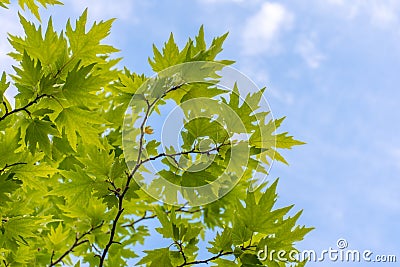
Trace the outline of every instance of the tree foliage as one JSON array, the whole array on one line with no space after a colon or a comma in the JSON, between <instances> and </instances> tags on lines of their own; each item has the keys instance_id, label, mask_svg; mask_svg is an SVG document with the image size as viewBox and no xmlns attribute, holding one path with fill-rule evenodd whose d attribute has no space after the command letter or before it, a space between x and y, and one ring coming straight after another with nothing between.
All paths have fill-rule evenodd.
<instances>
[{"instance_id":1,"label":"tree foliage","mask_svg":"<svg viewBox=\"0 0 400 267\"><path fill-rule=\"evenodd\" d=\"M19 15L25 36L10 35L9 40L15 50L10 54L18 63L13 74L2 73L0 86L0 266L50 266L87 264L91 266L127 266L129 262L144 266L190 266L208 262L214 266L273 266L304 265L295 261L284 261L274 258L261 262L256 253L267 245L270 249L290 251L312 229L295 224L302 211L289 216L292 206L277 208L277 180L257 186L253 178L258 174L267 175L267 167L274 159L287 163L277 150L303 144L286 133L275 132L284 119L268 119L268 112L259 109L263 90L241 97L237 85L231 92L218 87L218 71L234 61L217 59L227 34L215 38L210 45L206 44L203 29L182 48L177 47L172 33L162 49L153 46L154 54L149 63L158 76L150 77L117 67L119 60L111 57L117 49L102 42L109 34L113 20L101 21L88 27L86 10L74 23L67 21L64 32L55 32L51 19L45 24L36 24ZM182 107L187 116L180 137L182 141L180 148L164 147L156 135L158 125L149 125L149 118L169 103ZM150 233L169 240L170 246L151 248L139 254L135 249L136 244L143 244ZM205 199L219 199L195 205L199 191L189 189L211 185ZM21 7L27 6L36 17L40 19L37 2L31 0L20 0ZM164 204L143 189L146 185L143 181L150 172L153 179L147 186L164 199ZM215 236L209 242L207 252L200 251L199 243L211 229ZM181 195L163 191L163 180L181 189ZM5 96L5 91L14 89L18 91L13 107ZM149 164L156 163L163 167L152 173ZM38 0L41 5L57 4L61 2ZM155 230L147 224L150 219L159 223ZM10 2L2 0L0 5L5 8ZM177 71L176 66L190 63ZM234 138L245 133L247 138ZM210 98L216 105L208 105ZM231 111L235 116L226 116Z\"/></svg>"}]
</instances>

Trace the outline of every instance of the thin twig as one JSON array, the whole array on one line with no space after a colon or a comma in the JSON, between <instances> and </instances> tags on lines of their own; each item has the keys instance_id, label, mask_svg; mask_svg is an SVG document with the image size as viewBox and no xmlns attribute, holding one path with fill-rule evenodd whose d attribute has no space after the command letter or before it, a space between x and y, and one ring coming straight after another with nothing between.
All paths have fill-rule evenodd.
<instances>
[{"instance_id":1,"label":"thin twig","mask_svg":"<svg viewBox=\"0 0 400 267\"><path fill-rule=\"evenodd\" d=\"M208 154L214 151L219 151L223 146L228 145L230 145L227 143L222 143L220 145L210 149L209 150L201 151L194 148L188 151L186 151L170 154L164 153L160 153L159 155L151 157L141 161L140 164L147 163L145 162L153 161L161 157L169 157L175 160L175 157L183 155L194 154Z\"/></svg>"},{"instance_id":2,"label":"thin twig","mask_svg":"<svg viewBox=\"0 0 400 267\"><path fill-rule=\"evenodd\" d=\"M76 236L75 240L71 247L66 251L55 261L53 261L53 259L55 252L53 251L51 258L51 262L49 266L50 267L54 266L61 262L69 253L73 252L74 249L83 244L89 242L89 240L85 239L86 240L82 240L84 237L90 234L94 231L102 227L104 223L104 221L102 221L101 224L98 225L94 227L92 227L86 232L80 236Z\"/></svg>"},{"instance_id":3,"label":"thin twig","mask_svg":"<svg viewBox=\"0 0 400 267\"><path fill-rule=\"evenodd\" d=\"M185 254L183 250L183 247L181 242L175 241L175 243L177 246L179 250L180 254L181 254L184 261L183 266L186 264L187 264L187 259Z\"/></svg>"},{"instance_id":4,"label":"thin twig","mask_svg":"<svg viewBox=\"0 0 400 267\"><path fill-rule=\"evenodd\" d=\"M198 264L208 264L208 263L217 259L223 256L230 255L231 255L234 253L231 251L224 252L222 251L216 255L210 258L203 260L191 261L193 262L188 262L185 260L184 259L184 263L178 266L179 267L188 266Z\"/></svg>"},{"instance_id":5,"label":"thin twig","mask_svg":"<svg viewBox=\"0 0 400 267\"><path fill-rule=\"evenodd\" d=\"M118 211L116 216L113 221L111 229L110 236L109 240L104 249L100 259L99 267L103 266L108 252L111 246L115 243L114 239L118 222L124 210L123 206L123 202L125 195L126 195L133 177L140 167L141 166L140 161L143 152L143 148L145 129L145 125L151 111L152 106L147 103L147 108L146 113L140 127L140 131L139 150L136 165L132 171L128 176L126 181L125 186L121 194L117 195L118 199ZM156 102L151 103L154 105Z\"/></svg>"},{"instance_id":6,"label":"thin twig","mask_svg":"<svg viewBox=\"0 0 400 267\"><path fill-rule=\"evenodd\" d=\"M29 107L37 103L40 99L45 97L49 97L49 95L43 94L44 95L40 95L36 96L36 98L24 106L20 108L15 109L9 112L7 112L2 116L0 117L0 121L2 121L8 117L9 116L15 113L22 111L26 112L29 116L30 114L30 112L28 110Z\"/></svg>"},{"instance_id":7,"label":"thin twig","mask_svg":"<svg viewBox=\"0 0 400 267\"><path fill-rule=\"evenodd\" d=\"M118 198L118 211L112 223L109 240L104 249L100 259L99 267L103 267L106 258L109 250L112 244L116 243L114 240L119 219L120 219L124 210L123 204L124 204L123 200L129 189L130 184L134 176L144 162L141 161L143 153L144 140L145 130L145 126L150 115L152 111L152 109L159 99L163 98L166 94L170 92L178 89L189 83L184 83L173 87L166 91L163 95L158 98L154 99L151 103L146 99L147 108L142 122L140 126L140 137L139 142L138 155L135 166L131 172L127 177L127 182L126 180L125 186L120 194L116 195ZM145 220L143 218L138 220Z\"/></svg>"},{"instance_id":8,"label":"thin twig","mask_svg":"<svg viewBox=\"0 0 400 267\"><path fill-rule=\"evenodd\" d=\"M158 216L155 214L147 216L147 212L145 212L143 216L140 218L130 223L122 225L122 227L133 227L138 223L142 221L156 218ZM185 205L179 208L175 209L175 212L180 212L184 213L193 214L199 212L200 212L204 209L200 208L199 208L195 210L187 210L185 209L187 204L185 204ZM167 214L171 212L169 209L168 211L166 211Z\"/></svg>"},{"instance_id":9,"label":"thin twig","mask_svg":"<svg viewBox=\"0 0 400 267\"><path fill-rule=\"evenodd\" d=\"M11 167L19 165L24 165L28 163L18 162L16 163L11 164L7 164L1 169L0 170L0 174L6 171L6 169Z\"/></svg>"}]
</instances>

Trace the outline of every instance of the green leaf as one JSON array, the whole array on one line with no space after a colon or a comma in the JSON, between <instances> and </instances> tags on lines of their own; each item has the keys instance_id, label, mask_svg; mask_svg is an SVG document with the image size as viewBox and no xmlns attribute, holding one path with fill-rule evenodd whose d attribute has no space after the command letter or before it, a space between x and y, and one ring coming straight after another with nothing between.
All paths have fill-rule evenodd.
<instances>
[{"instance_id":1,"label":"green leaf","mask_svg":"<svg viewBox=\"0 0 400 267\"><path fill-rule=\"evenodd\" d=\"M22 9L24 10L26 5L29 10L34 14L36 18L40 21L39 8L40 7L36 4L35 0L18 0L18 2ZM46 7L46 5L55 5L57 4L62 5L62 2L55 0L36 0L44 7Z\"/></svg>"},{"instance_id":2,"label":"green leaf","mask_svg":"<svg viewBox=\"0 0 400 267\"><path fill-rule=\"evenodd\" d=\"M87 14L87 8L76 22L76 26L74 30L69 20L66 27L66 35L68 38L70 45L70 49L72 53L74 59L74 66L77 62L81 61L84 66L86 66L96 62L104 62L104 60L97 56L99 55L104 55L108 54L119 51L112 46L100 44L101 40L108 36L114 19L108 20L104 22L102 21L98 23L95 22L88 32L86 32Z\"/></svg>"},{"instance_id":3,"label":"green leaf","mask_svg":"<svg viewBox=\"0 0 400 267\"><path fill-rule=\"evenodd\" d=\"M27 53L23 53L23 58L21 62L21 68L15 67L16 75L12 76L16 83L16 87L18 88L19 94L15 97L26 103L38 92L38 86L43 74L42 70L41 61L35 62Z\"/></svg>"},{"instance_id":4,"label":"green leaf","mask_svg":"<svg viewBox=\"0 0 400 267\"><path fill-rule=\"evenodd\" d=\"M48 235L48 239L49 245L48 245L50 250L57 251L62 250L65 245L64 242L68 239L70 231L70 229L64 229L63 225L60 222L58 226L55 230L52 226Z\"/></svg>"},{"instance_id":5,"label":"green leaf","mask_svg":"<svg viewBox=\"0 0 400 267\"><path fill-rule=\"evenodd\" d=\"M5 92L8 88L10 84L11 83L7 82L6 78L6 74L7 73L3 72L0 82L0 104L3 103L4 99L4 94Z\"/></svg>"},{"instance_id":6,"label":"green leaf","mask_svg":"<svg viewBox=\"0 0 400 267\"><path fill-rule=\"evenodd\" d=\"M40 61L43 67L45 74L49 75L50 73L52 78L56 78L62 71L66 67L68 59L67 42L63 34L59 34L54 30L51 17L50 17L44 37L43 36L41 26L37 27L22 16L20 14L20 21L25 31L25 37L23 38L12 35L10 35L10 42L16 51L9 54L15 59L20 60L25 53L35 60Z\"/></svg>"},{"instance_id":7,"label":"green leaf","mask_svg":"<svg viewBox=\"0 0 400 267\"><path fill-rule=\"evenodd\" d=\"M86 149L87 153L77 159L86 166L86 171L94 175L98 179L102 179L104 180L110 178L109 175L110 171L111 171L115 156L114 152L110 153L103 149L99 149L94 146L88 146Z\"/></svg>"},{"instance_id":8,"label":"green leaf","mask_svg":"<svg viewBox=\"0 0 400 267\"><path fill-rule=\"evenodd\" d=\"M183 59L181 54L180 53L179 49L174 40L173 34L171 32L168 42L165 43L163 48L161 53L154 44L153 47L154 56L153 60L151 60L149 58L149 62L155 72L161 71L171 66L173 66L179 63Z\"/></svg>"},{"instance_id":9,"label":"green leaf","mask_svg":"<svg viewBox=\"0 0 400 267\"><path fill-rule=\"evenodd\" d=\"M242 245L250 239L252 235L252 231L240 220L239 219L235 219L233 226L232 233L232 240L234 245Z\"/></svg>"},{"instance_id":10,"label":"green leaf","mask_svg":"<svg viewBox=\"0 0 400 267\"><path fill-rule=\"evenodd\" d=\"M219 258L214 261L213 261L216 265L214 266L221 267L236 267L238 266L235 262L228 260L220 258Z\"/></svg>"},{"instance_id":11,"label":"green leaf","mask_svg":"<svg viewBox=\"0 0 400 267\"><path fill-rule=\"evenodd\" d=\"M95 128L93 125L107 123L95 114L85 110L75 107L70 107L62 110L57 117L55 121L60 132L64 130L66 134L71 147L75 150L78 143L77 133L82 138L82 142L88 145L92 144L98 147L103 147L99 139L100 134L101 130Z\"/></svg>"},{"instance_id":12,"label":"green leaf","mask_svg":"<svg viewBox=\"0 0 400 267\"><path fill-rule=\"evenodd\" d=\"M292 147L297 145L301 145L305 144L304 142L297 140L294 139L293 136L288 136L288 133L286 132L284 133L283 133L276 135L276 147L279 148L291 149Z\"/></svg>"},{"instance_id":13,"label":"green leaf","mask_svg":"<svg viewBox=\"0 0 400 267\"><path fill-rule=\"evenodd\" d=\"M217 234L214 240L209 242L212 246L212 247L207 249L212 253L217 254L222 251L231 251L232 249L233 242L232 237L232 229L228 228L225 228L222 232L222 234L218 233Z\"/></svg>"},{"instance_id":14,"label":"green leaf","mask_svg":"<svg viewBox=\"0 0 400 267\"><path fill-rule=\"evenodd\" d=\"M48 121L34 119L30 121L30 122L26 130L25 137L25 142L29 149L34 156L37 146L45 152L45 153L50 154L50 138L53 136L59 136L59 133L52 123Z\"/></svg>"},{"instance_id":15,"label":"green leaf","mask_svg":"<svg viewBox=\"0 0 400 267\"><path fill-rule=\"evenodd\" d=\"M258 259L257 255L246 252L240 256L240 261L242 262L242 266L245 267L249 267L264 266L260 260Z\"/></svg>"},{"instance_id":16,"label":"green leaf","mask_svg":"<svg viewBox=\"0 0 400 267\"><path fill-rule=\"evenodd\" d=\"M10 218L3 222L4 232L4 237L9 240L13 240L20 243L26 244L26 238L33 238L37 237L36 228L38 224L42 223L42 219L38 217L28 216L19 216Z\"/></svg>"},{"instance_id":17,"label":"green leaf","mask_svg":"<svg viewBox=\"0 0 400 267\"><path fill-rule=\"evenodd\" d=\"M169 248L160 248L162 249L157 249L148 251L144 251L147 255L140 260L136 265L146 264L147 263L149 267L171 267L173 266L171 262L170 253Z\"/></svg>"},{"instance_id":18,"label":"green leaf","mask_svg":"<svg viewBox=\"0 0 400 267\"><path fill-rule=\"evenodd\" d=\"M208 137L214 141L216 143L221 143L225 140L226 140L228 136L226 131L221 124L216 121L212 121L208 118L200 117L201 118L196 118L192 120L185 124L185 130L195 139L201 137Z\"/></svg>"},{"instance_id":19,"label":"green leaf","mask_svg":"<svg viewBox=\"0 0 400 267\"><path fill-rule=\"evenodd\" d=\"M147 143L145 147L145 151L147 155L147 157L151 156L155 156L158 155L158 151L157 150L161 143L155 140L151 140L151 141Z\"/></svg>"},{"instance_id":20,"label":"green leaf","mask_svg":"<svg viewBox=\"0 0 400 267\"><path fill-rule=\"evenodd\" d=\"M90 199L95 183L95 181L88 176L82 169L78 168L77 171L62 171L61 173L65 178L66 180L51 191L50 190L49 195L60 195L65 197L69 203L82 206L82 207L86 206Z\"/></svg>"},{"instance_id":21,"label":"green leaf","mask_svg":"<svg viewBox=\"0 0 400 267\"><path fill-rule=\"evenodd\" d=\"M155 212L159 221L160 221L162 227L156 228L157 232L158 232L163 235L164 238L174 238L174 225L169 219L166 213L160 206L156 206L154 209Z\"/></svg>"},{"instance_id":22,"label":"green leaf","mask_svg":"<svg viewBox=\"0 0 400 267\"><path fill-rule=\"evenodd\" d=\"M65 83L62 88L62 94L71 104L79 106L85 106L90 107L98 105L98 97L96 96L96 92L99 92L104 85L106 81L101 76L97 75L93 75L91 72L95 64L92 64L88 66L79 68L79 64L77 64L67 75Z\"/></svg>"},{"instance_id":23,"label":"green leaf","mask_svg":"<svg viewBox=\"0 0 400 267\"><path fill-rule=\"evenodd\" d=\"M13 171L18 178L23 182L24 187L29 187L33 189L41 190L42 192L47 190L45 181L51 176L58 172L58 169L50 166L45 162L39 163L41 164L36 164L35 158L33 161L23 165L19 165L13 168ZM42 158L44 156L39 154L36 159Z\"/></svg>"},{"instance_id":24,"label":"green leaf","mask_svg":"<svg viewBox=\"0 0 400 267\"><path fill-rule=\"evenodd\" d=\"M0 0L0 7L7 8L5 9L9 8L6 6L10 4L10 0Z\"/></svg>"},{"instance_id":25,"label":"green leaf","mask_svg":"<svg viewBox=\"0 0 400 267\"><path fill-rule=\"evenodd\" d=\"M4 203L7 201L11 201L10 195L17 189L21 186L21 182L18 180L14 179L8 175L1 173L0 174L0 203Z\"/></svg>"}]
</instances>

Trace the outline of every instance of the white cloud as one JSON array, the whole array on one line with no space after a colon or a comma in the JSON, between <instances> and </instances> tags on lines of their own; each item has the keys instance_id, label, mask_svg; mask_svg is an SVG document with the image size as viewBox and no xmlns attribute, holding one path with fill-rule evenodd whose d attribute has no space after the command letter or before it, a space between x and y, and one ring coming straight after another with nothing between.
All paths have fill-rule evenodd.
<instances>
[{"instance_id":1,"label":"white cloud","mask_svg":"<svg viewBox=\"0 0 400 267\"><path fill-rule=\"evenodd\" d=\"M88 7L89 9L90 16L98 20L104 20L110 18L117 18L123 20L127 20L136 23L138 19L134 14L133 10L135 1L129 0L110 1L108 0L88 0L84 1L78 0L73 0L71 1L73 9L79 13L81 13L84 9Z\"/></svg>"},{"instance_id":2,"label":"white cloud","mask_svg":"<svg viewBox=\"0 0 400 267\"><path fill-rule=\"evenodd\" d=\"M370 8L369 10L372 20L373 23L378 26L389 26L395 24L397 24L399 19L398 17L399 7L396 3L394 6L393 4L386 4L382 2L374 2Z\"/></svg>"},{"instance_id":3,"label":"white cloud","mask_svg":"<svg viewBox=\"0 0 400 267\"><path fill-rule=\"evenodd\" d=\"M353 19L359 17L366 16L371 22L374 26L385 27L391 27L399 24L400 1L394 0L355 0L351 1L337 0L320 0L319 2L324 5L329 4L334 7L343 15L349 19Z\"/></svg>"},{"instance_id":4,"label":"white cloud","mask_svg":"<svg viewBox=\"0 0 400 267\"><path fill-rule=\"evenodd\" d=\"M301 38L296 47L296 50L307 64L310 68L317 68L319 67L321 62L325 59L325 57L318 49L315 44L314 38L313 37L309 38Z\"/></svg>"},{"instance_id":5,"label":"white cloud","mask_svg":"<svg viewBox=\"0 0 400 267\"><path fill-rule=\"evenodd\" d=\"M248 19L245 25L242 36L243 36L244 54L254 55L267 52L272 53L279 51L279 40L281 33L290 29L293 21L293 16L282 4L268 2L263 4L258 12L253 16Z\"/></svg>"}]
</instances>

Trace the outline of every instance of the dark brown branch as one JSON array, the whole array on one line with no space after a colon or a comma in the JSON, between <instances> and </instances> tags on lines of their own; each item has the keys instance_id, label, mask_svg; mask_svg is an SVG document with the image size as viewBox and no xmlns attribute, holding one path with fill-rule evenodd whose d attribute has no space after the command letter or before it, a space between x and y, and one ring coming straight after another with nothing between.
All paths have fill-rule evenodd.
<instances>
[{"instance_id":1,"label":"dark brown branch","mask_svg":"<svg viewBox=\"0 0 400 267\"><path fill-rule=\"evenodd\" d=\"M185 266L183 265L187 264L187 259L185 254L183 250L183 247L181 242L175 241L175 243L177 246L182 257L184 261L184 262L182 266Z\"/></svg>"},{"instance_id":2,"label":"dark brown branch","mask_svg":"<svg viewBox=\"0 0 400 267\"><path fill-rule=\"evenodd\" d=\"M217 259L223 256L230 255L231 255L234 253L230 251L225 252L221 251L216 255L210 258L204 260L200 260L189 262L186 261L184 257L184 263L178 266L179 267L188 266L198 264L208 264L208 263Z\"/></svg>"},{"instance_id":3,"label":"dark brown branch","mask_svg":"<svg viewBox=\"0 0 400 267\"><path fill-rule=\"evenodd\" d=\"M145 212L145 214L140 218L130 223L122 225L122 227L133 227L138 223L142 221L156 218L158 216L155 214L147 216L147 212ZM186 205L182 206L182 207L175 209L175 212L179 212L191 214L198 213L196 212L200 212L204 209L199 208L195 210L186 210ZM172 211L166 211L167 214L171 212Z\"/></svg>"},{"instance_id":4,"label":"dark brown branch","mask_svg":"<svg viewBox=\"0 0 400 267\"><path fill-rule=\"evenodd\" d=\"M228 145L230 144L228 143L221 143L220 145L215 147L208 150L202 151L197 150L194 148L188 151L185 151L172 154L162 153L159 154L159 155L152 157L146 159L141 161L140 164L155 160L161 157L167 157L172 158L176 163L176 161L175 157L183 155L194 154L208 154L214 151L219 151L223 146Z\"/></svg>"},{"instance_id":5,"label":"dark brown branch","mask_svg":"<svg viewBox=\"0 0 400 267\"><path fill-rule=\"evenodd\" d=\"M37 103L40 99L45 97L49 97L48 95L44 94L42 95L40 95L36 96L36 98L24 106L20 108L18 108L8 112L8 111L2 116L0 117L0 121L2 121L8 117L9 116L16 113L23 111L30 115L30 113L28 110L29 107Z\"/></svg>"},{"instance_id":6,"label":"dark brown branch","mask_svg":"<svg viewBox=\"0 0 400 267\"><path fill-rule=\"evenodd\" d=\"M170 92L178 89L189 83L184 83L173 87L168 90L159 98L157 98L151 103L146 99L147 108L145 114L144 118L140 126L140 135L138 153L136 164L131 173L127 176L127 180L123 189L121 193L117 195L118 199L118 211L113 221L110 233L110 237L108 242L105 247L101 255L100 260L99 267L103 267L106 258L109 250L112 244L116 243L114 240L119 219L120 219L124 210L123 205L123 200L129 189L130 184L135 174L139 169L144 162L141 161L142 156L143 152L144 140L145 130L145 126L150 114L151 114L152 109L159 99L160 99ZM145 220L143 218L138 220Z\"/></svg>"},{"instance_id":7,"label":"dark brown branch","mask_svg":"<svg viewBox=\"0 0 400 267\"><path fill-rule=\"evenodd\" d=\"M5 109L5 113L8 113L9 112L8 109L7 105L5 101L3 101L2 104L4 105Z\"/></svg>"},{"instance_id":8,"label":"dark brown branch","mask_svg":"<svg viewBox=\"0 0 400 267\"><path fill-rule=\"evenodd\" d=\"M188 266L198 264L207 264L215 260L224 256L231 255L234 253L231 251L221 251L216 255L207 259L203 260L196 260L191 262L187 262L187 260L186 256L183 251L182 244L176 241L173 243L178 245L178 247L179 251L183 258L184 262L180 265L178 267ZM247 251L257 247L258 246L254 245L249 244L248 246L242 246L239 248L243 251Z\"/></svg>"},{"instance_id":9,"label":"dark brown branch","mask_svg":"<svg viewBox=\"0 0 400 267\"><path fill-rule=\"evenodd\" d=\"M6 171L6 169L11 167L19 165L24 165L28 163L17 162L17 163L10 164L6 164L1 170L0 168L0 174Z\"/></svg>"},{"instance_id":10,"label":"dark brown branch","mask_svg":"<svg viewBox=\"0 0 400 267\"><path fill-rule=\"evenodd\" d=\"M83 240L85 236L89 235L90 234L94 231L102 227L104 223L104 221L102 221L101 224L98 225L94 227L93 226L86 232L80 236L76 236L75 240L71 247L60 256L57 260L53 261L53 259L55 252L53 251L51 258L51 262L49 266L50 267L54 266L61 262L69 253L73 252L74 249L83 244L89 242L87 239Z\"/></svg>"},{"instance_id":11,"label":"dark brown branch","mask_svg":"<svg viewBox=\"0 0 400 267\"><path fill-rule=\"evenodd\" d=\"M118 222L124 210L123 206L123 202L125 195L126 195L133 177L140 167L140 160L142 156L143 145L145 130L145 125L148 119L152 106L156 103L154 102L150 105L146 100L147 106L146 113L140 127L140 131L139 150L136 165L132 171L128 176L126 181L125 186L121 194L117 195L118 199L118 211L116 216L113 221L109 240L100 258L99 267L103 267L106 257L111 246L115 243L114 239Z\"/></svg>"},{"instance_id":12,"label":"dark brown branch","mask_svg":"<svg viewBox=\"0 0 400 267\"><path fill-rule=\"evenodd\" d=\"M131 222L132 223L125 224L121 226L124 227L134 227L134 225L142 221L155 218L158 216L156 214L150 215L152 216L147 216L147 212L145 212L143 216L140 218Z\"/></svg>"}]
</instances>

